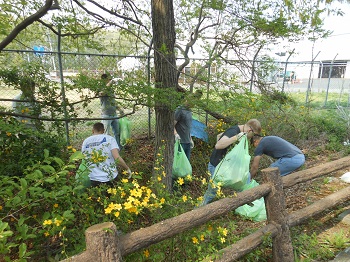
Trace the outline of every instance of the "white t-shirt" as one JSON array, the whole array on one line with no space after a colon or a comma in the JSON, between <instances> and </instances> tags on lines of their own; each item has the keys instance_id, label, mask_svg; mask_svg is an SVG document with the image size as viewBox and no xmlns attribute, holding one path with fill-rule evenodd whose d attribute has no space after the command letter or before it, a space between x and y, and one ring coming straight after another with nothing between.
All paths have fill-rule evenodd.
<instances>
[{"instance_id":1,"label":"white t-shirt","mask_svg":"<svg viewBox=\"0 0 350 262\"><path fill-rule=\"evenodd\" d=\"M90 172L90 180L94 181L103 182L107 182L114 179L118 174L117 168L111 150L115 148L119 150L119 147L114 137L108 135L102 134L96 134L98 135L93 135L85 139L82 145L82 151L86 157L87 162L89 166Z\"/></svg>"}]
</instances>

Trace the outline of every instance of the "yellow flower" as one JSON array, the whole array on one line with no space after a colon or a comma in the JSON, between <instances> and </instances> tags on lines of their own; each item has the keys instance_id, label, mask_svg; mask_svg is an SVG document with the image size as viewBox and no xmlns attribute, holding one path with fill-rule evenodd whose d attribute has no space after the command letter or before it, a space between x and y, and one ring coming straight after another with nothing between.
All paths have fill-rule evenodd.
<instances>
[{"instance_id":1,"label":"yellow flower","mask_svg":"<svg viewBox=\"0 0 350 262\"><path fill-rule=\"evenodd\" d=\"M157 176L157 180L160 182L162 179L160 176Z\"/></svg>"},{"instance_id":2,"label":"yellow flower","mask_svg":"<svg viewBox=\"0 0 350 262\"><path fill-rule=\"evenodd\" d=\"M165 199L163 198L161 198L160 201L161 204L164 204L165 203Z\"/></svg>"},{"instance_id":3,"label":"yellow flower","mask_svg":"<svg viewBox=\"0 0 350 262\"><path fill-rule=\"evenodd\" d=\"M6 135L10 137L12 134L13 133L7 132L6 131Z\"/></svg>"},{"instance_id":4,"label":"yellow flower","mask_svg":"<svg viewBox=\"0 0 350 262\"><path fill-rule=\"evenodd\" d=\"M120 213L118 210L117 213L116 211L114 215L116 216L114 217L119 217Z\"/></svg>"},{"instance_id":5,"label":"yellow flower","mask_svg":"<svg viewBox=\"0 0 350 262\"><path fill-rule=\"evenodd\" d=\"M110 214L112 212L112 208L108 207L106 208L105 209L105 214Z\"/></svg>"},{"instance_id":6,"label":"yellow flower","mask_svg":"<svg viewBox=\"0 0 350 262\"><path fill-rule=\"evenodd\" d=\"M225 243L225 241L226 241L224 237L221 237L220 240L221 243Z\"/></svg>"},{"instance_id":7,"label":"yellow flower","mask_svg":"<svg viewBox=\"0 0 350 262\"><path fill-rule=\"evenodd\" d=\"M124 202L124 207L125 209L129 209L133 207L132 203L128 202L126 202L125 204Z\"/></svg>"},{"instance_id":8,"label":"yellow flower","mask_svg":"<svg viewBox=\"0 0 350 262\"><path fill-rule=\"evenodd\" d=\"M109 188L108 187L107 192L112 195L116 195L117 191L115 188Z\"/></svg>"},{"instance_id":9,"label":"yellow flower","mask_svg":"<svg viewBox=\"0 0 350 262\"><path fill-rule=\"evenodd\" d=\"M183 185L184 183L184 179L183 178L179 178L178 181L179 185Z\"/></svg>"},{"instance_id":10,"label":"yellow flower","mask_svg":"<svg viewBox=\"0 0 350 262\"><path fill-rule=\"evenodd\" d=\"M199 242L197 237L192 237L192 241L194 244L198 244Z\"/></svg>"},{"instance_id":11,"label":"yellow flower","mask_svg":"<svg viewBox=\"0 0 350 262\"><path fill-rule=\"evenodd\" d=\"M47 237L50 235L49 232L45 231L47 232L44 232L44 236Z\"/></svg>"},{"instance_id":12,"label":"yellow flower","mask_svg":"<svg viewBox=\"0 0 350 262\"><path fill-rule=\"evenodd\" d=\"M203 234L200 236L200 240L203 241L204 241L204 237L205 238Z\"/></svg>"},{"instance_id":13,"label":"yellow flower","mask_svg":"<svg viewBox=\"0 0 350 262\"><path fill-rule=\"evenodd\" d=\"M145 250L143 253L146 258L148 258L150 254L148 250Z\"/></svg>"},{"instance_id":14,"label":"yellow flower","mask_svg":"<svg viewBox=\"0 0 350 262\"><path fill-rule=\"evenodd\" d=\"M73 148L72 146L67 146L68 151L69 150Z\"/></svg>"},{"instance_id":15,"label":"yellow flower","mask_svg":"<svg viewBox=\"0 0 350 262\"><path fill-rule=\"evenodd\" d=\"M224 236L227 236L228 230L225 228L223 228L222 233Z\"/></svg>"},{"instance_id":16,"label":"yellow flower","mask_svg":"<svg viewBox=\"0 0 350 262\"><path fill-rule=\"evenodd\" d=\"M56 202L53 206L55 207L53 208L57 208L59 206Z\"/></svg>"},{"instance_id":17,"label":"yellow flower","mask_svg":"<svg viewBox=\"0 0 350 262\"><path fill-rule=\"evenodd\" d=\"M44 226L47 225L51 225L52 224L52 220L44 220L43 224Z\"/></svg>"},{"instance_id":18,"label":"yellow flower","mask_svg":"<svg viewBox=\"0 0 350 262\"><path fill-rule=\"evenodd\" d=\"M124 178L120 181L123 183L128 183L128 179Z\"/></svg>"},{"instance_id":19,"label":"yellow flower","mask_svg":"<svg viewBox=\"0 0 350 262\"><path fill-rule=\"evenodd\" d=\"M185 203L188 199L186 195L185 194L182 198Z\"/></svg>"},{"instance_id":20,"label":"yellow flower","mask_svg":"<svg viewBox=\"0 0 350 262\"><path fill-rule=\"evenodd\" d=\"M60 226L62 222L62 220L56 219L55 218L54 223L57 225L55 226Z\"/></svg>"},{"instance_id":21,"label":"yellow flower","mask_svg":"<svg viewBox=\"0 0 350 262\"><path fill-rule=\"evenodd\" d=\"M192 176L191 175L187 175L186 178L187 181L192 181Z\"/></svg>"}]
</instances>

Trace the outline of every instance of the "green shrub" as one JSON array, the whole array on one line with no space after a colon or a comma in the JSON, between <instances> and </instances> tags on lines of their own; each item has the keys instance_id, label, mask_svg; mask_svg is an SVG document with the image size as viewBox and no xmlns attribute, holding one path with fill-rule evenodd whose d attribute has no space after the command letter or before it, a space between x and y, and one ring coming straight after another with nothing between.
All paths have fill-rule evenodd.
<instances>
[{"instance_id":1,"label":"green shrub","mask_svg":"<svg viewBox=\"0 0 350 262\"><path fill-rule=\"evenodd\" d=\"M0 166L3 166L0 170L0 176L22 176L24 170L27 166L32 164L41 159L45 149L50 151L53 156L63 157L66 153L64 149L66 143L61 136L41 130L34 130L25 126L25 124L18 122L15 118L9 117L0 118Z\"/></svg>"}]
</instances>

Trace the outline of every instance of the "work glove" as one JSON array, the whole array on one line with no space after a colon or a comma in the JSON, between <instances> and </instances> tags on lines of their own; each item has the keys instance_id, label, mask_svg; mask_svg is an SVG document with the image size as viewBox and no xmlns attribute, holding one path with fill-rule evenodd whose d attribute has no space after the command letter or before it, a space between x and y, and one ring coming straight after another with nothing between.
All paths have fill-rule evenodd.
<instances>
[{"instance_id":1,"label":"work glove","mask_svg":"<svg viewBox=\"0 0 350 262\"><path fill-rule=\"evenodd\" d=\"M180 140L181 139L179 135L180 134L175 134L175 140Z\"/></svg>"},{"instance_id":2,"label":"work glove","mask_svg":"<svg viewBox=\"0 0 350 262\"><path fill-rule=\"evenodd\" d=\"M190 148L193 149L194 147L194 140L193 142L192 137L190 143Z\"/></svg>"},{"instance_id":3,"label":"work glove","mask_svg":"<svg viewBox=\"0 0 350 262\"><path fill-rule=\"evenodd\" d=\"M131 172L130 168L127 170L128 176L129 174L128 178L129 180L132 176L132 170Z\"/></svg>"}]
</instances>

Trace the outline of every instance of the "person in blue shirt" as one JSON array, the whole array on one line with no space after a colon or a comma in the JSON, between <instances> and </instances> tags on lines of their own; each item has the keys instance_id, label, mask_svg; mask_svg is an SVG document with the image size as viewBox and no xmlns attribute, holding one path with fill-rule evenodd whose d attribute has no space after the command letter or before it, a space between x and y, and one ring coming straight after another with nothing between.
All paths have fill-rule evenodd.
<instances>
[{"instance_id":1,"label":"person in blue shirt","mask_svg":"<svg viewBox=\"0 0 350 262\"><path fill-rule=\"evenodd\" d=\"M289 142L280 137L276 136L267 136L263 137L259 135L255 135L251 138L251 142L255 148L254 154L254 158L251 165L250 174L252 179L257 173L259 166L260 159L264 154L271 157L276 160L269 167L276 167L280 170L280 175L283 176L287 175L294 171L300 167L305 163L305 157L301 150L297 147Z\"/></svg>"}]
</instances>

